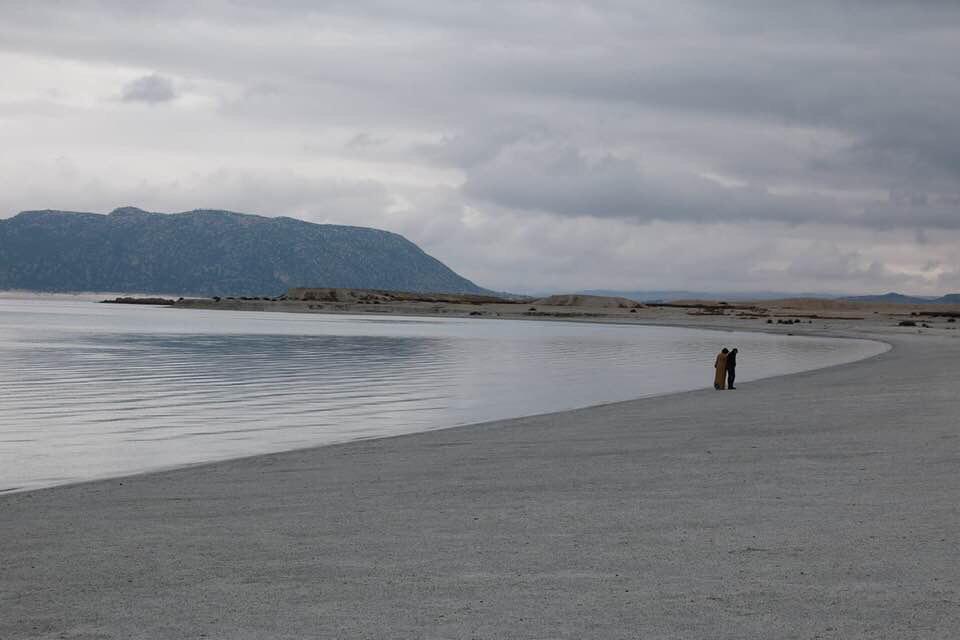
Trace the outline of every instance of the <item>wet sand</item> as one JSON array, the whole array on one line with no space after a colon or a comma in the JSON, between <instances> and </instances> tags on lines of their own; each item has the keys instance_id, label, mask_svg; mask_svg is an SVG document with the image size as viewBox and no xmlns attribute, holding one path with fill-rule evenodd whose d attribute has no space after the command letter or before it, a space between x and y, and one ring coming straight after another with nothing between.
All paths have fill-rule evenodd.
<instances>
[{"instance_id":1,"label":"wet sand","mask_svg":"<svg viewBox=\"0 0 960 640\"><path fill-rule=\"evenodd\" d=\"M876 358L843 366L744 384L735 392L699 391L548 415L244 459L172 471L0 497L0 638L953 638L960 623L960 393L960 339L883 331L894 350Z\"/></svg>"}]
</instances>

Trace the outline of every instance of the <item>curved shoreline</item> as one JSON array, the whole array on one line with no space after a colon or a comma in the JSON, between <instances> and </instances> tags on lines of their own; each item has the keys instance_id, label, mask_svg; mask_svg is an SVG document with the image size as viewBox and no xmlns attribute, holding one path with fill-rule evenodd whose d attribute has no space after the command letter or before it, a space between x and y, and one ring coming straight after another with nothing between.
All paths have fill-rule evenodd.
<instances>
[{"instance_id":1,"label":"curved shoreline","mask_svg":"<svg viewBox=\"0 0 960 640\"><path fill-rule=\"evenodd\" d=\"M244 455L173 464L125 473L110 474L38 486L22 486L0 487L0 497L28 492L40 491L134 477L183 469L190 469L237 460L244 460L266 455L279 454L346 444L358 441L368 441L454 428L465 428L495 422L503 422L541 416L557 415L569 412L627 402L635 402L658 397L678 395L709 389L708 384L698 388L659 392L618 400L606 401L585 405L446 426L436 426L415 431L354 437L285 449L259 451ZM843 366L883 355L893 349L893 345L882 340L851 335L829 334L821 332L807 332L799 337L822 339L855 340L883 345L887 348L878 353L841 362L754 378L741 378L741 384ZM675 328L718 333L755 333L767 335L796 335L784 331L756 329L703 327L694 324L606 321L576 320L552 318L545 320L551 322L571 322L581 324L615 324L621 326ZM544 321L538 318L504 318L503 320ZM502 320L489 318L488 321L498 322ZM392 315L391 320L398 318Z\"/></svg>"},{"instance_id":2,"label":"curved shoreline","mask_svg":"<svg viewBox=\"0 0 960 640\"><path fill-rule=\"evenodd\" d=\"M960 620L956 502L960 494L956 389L958 341L940 336L882 336L895 348L868 359L745 383L739 392L690 391L563 412L271 454L162 472L0 496L0 585L0 637L197 637L520 637L949 637Z\"/></svg>"}]
</instances>

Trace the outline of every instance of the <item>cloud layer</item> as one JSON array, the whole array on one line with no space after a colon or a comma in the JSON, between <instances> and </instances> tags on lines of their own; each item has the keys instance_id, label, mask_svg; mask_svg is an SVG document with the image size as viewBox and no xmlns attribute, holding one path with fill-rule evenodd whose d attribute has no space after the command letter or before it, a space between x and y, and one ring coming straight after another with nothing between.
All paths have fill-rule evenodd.
<instances>
[{"instance_id":1,"label":"cloud layer","mask_svg":"<svg viewBox=\"0 0 960 640\"><path fill-rule=\"evenodd\" d=\"M813 1L790 6L753 1L642 3L624 1L448 3L435 0L346 2L251 2L160 0L149 4L84 0L72 3L5 3L0 9L0 124L7 152L0 160L0 215L48 207L107 211L122 203L160 210L218 207L341 223L374 225L403 233L469 277L499 289L657 288L855 291L897 289L933 294L956 288L960 269L960 78L953 67L960 51L960 4Z\"/></svg>"}]
</instances>

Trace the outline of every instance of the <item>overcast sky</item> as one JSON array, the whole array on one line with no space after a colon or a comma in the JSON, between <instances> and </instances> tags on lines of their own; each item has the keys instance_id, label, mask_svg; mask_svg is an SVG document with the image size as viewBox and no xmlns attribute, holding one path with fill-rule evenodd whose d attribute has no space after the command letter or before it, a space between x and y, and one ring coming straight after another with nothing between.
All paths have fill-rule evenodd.
<instances>
[{"instance_id":1,"label":"overcast sky","mask_svg":"<svg viewBox=\"0 0 960 640\"><path fill-rule=\"evenodd\" d=\"M946 293L960 288L960 2L702 0L565 2L398 0L351 1L153 0L149 2L0 0L0 217L42 208L106 212L125 204L159 212L214 208L382 228L401 233L478 284L499 290L544 291L587 288Z\"/></svg>"}]
</instances>

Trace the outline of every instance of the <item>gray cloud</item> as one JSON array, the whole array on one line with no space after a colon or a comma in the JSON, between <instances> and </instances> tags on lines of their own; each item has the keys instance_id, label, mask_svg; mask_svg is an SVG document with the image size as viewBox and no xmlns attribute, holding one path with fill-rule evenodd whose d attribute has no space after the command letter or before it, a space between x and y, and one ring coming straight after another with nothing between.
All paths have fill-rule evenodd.
<instances>
[{"instance_id":1,"label":"gray cloud","mask_svg":"<svg viewBox=\"0 0 960 640\"><path fill-rule=\"evenodd\" d=\"M558 213L564 215L610 217L647 221L652 220L694 222L775 221L796 224L807 222L837 220L843 213L836 211L836 204L826 198L776 196L766 190L751 186L725 186L691 173L646 174L632 160L606 155L591 162L581 151L571 147L559 147L500 154L495 161L470 169L463 189L466 195L513 208Z\"/></svg>"},{"instance_id":2,"label":"gray cloud","mask_svg":"<svg viewBox=\"0 0 960 640\"><path fill-rule=\"evenodd\" d=\"M950 247L960 229L960 83L954 65L960 51L960 4L943 0L920 3L813 0L788 6L756 0L682 0L671 5L623 0L457 3L433 0L225 2L80 0L71 3L5 4L0 10L0 64L6 71L0 114L34 136L9 136L18 163L0 165L5 206L31 208L52 204L108 211L119 202L137 202L158 210L221 206L392 227L504 289L514 280L532 288L559 278L599 287L613 279L674 278L670 286L706 286L698 274L711 252L696 251L702 264L682 263L678 244L667 257L677 268L661 273L653 260L635 270L626 256L653 249L644 239L651 229L700 248L726 228L733 247L716 261L743 265L730 279L752 286L806 288L903 284L930 290L947 285L960 269L960 256ZM67 150L78 159L80 177L62 182L48 164ZM177 100L177 110L132 109L116 104L117 85L136 77L122 88L123 100L154 104Z\"/></svg>"},{"instance_id":3,"label":"gray cloud","mask_svg":"<svg viewBox=\"0 0 960 640\"><path fill-rule=\"evenodd\" d=\"M469 166L463 191L469 197L506 207L576 216L612 217L638 221L711 222L780 222L791 226L815 223L829 223L872 228L960 229L958 197L924 193L891 191L866 202L845 200L835 195L782 193L754 184L725 184L691 172L645 172L633 160L607 155L591 161L580 150L570 147L508 149L499 148L494 160Z\"/></svg>"},{"instance_id":4,"label":"gray cloud","mask_svg":"<svg viewBox=\"0 0 960 640\"><path fill-rule=\"evenodd\" d=\"M177 95L172 81L168 78L155 74L150 74L132 80L123 87L122 100L126 102L141 102L155 104L174 100Z\"/></svg>"},{"instance_id":5,"label":"gray cloud","mask_svg":"<svg viewBox=\"0 0 960 640\"><path fill-rule=\"evenodd\" d=\"M379 138L371 135L365 132L360 132L353 136L345 143L344 148L348 150L360 150L379 147L385 144L387 140L383 138Z\"/></svg>"}]
</instances>

